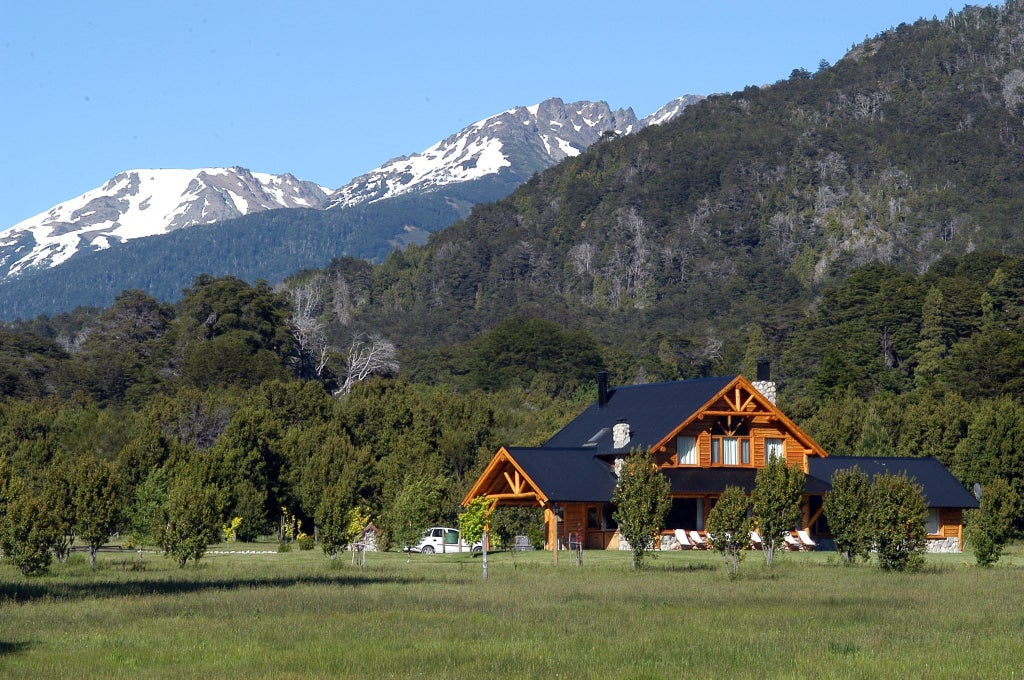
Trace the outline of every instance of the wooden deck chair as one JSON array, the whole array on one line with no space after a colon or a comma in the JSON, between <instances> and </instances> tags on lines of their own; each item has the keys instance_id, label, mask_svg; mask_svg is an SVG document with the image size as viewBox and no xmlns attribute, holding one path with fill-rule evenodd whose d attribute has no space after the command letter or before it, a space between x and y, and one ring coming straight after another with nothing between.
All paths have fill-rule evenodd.
<instances>
[{"instance_id":1,"label":"wooden deck chair","mask_svg":"<svg viewBox=\"0 0 1024 680\"><path fill-rule=\"evenodd\" d=\"M815 550L817 546L816 542L811 538L806 530L801 529L797 531L798 540L803 544L803 549L811 551Z\"/></svg>"},{"instance_id":2,"label":"wooden deck chair","mask_svg":"<svg viewBox=\"0 0 1024 680\"><path fill-rule=\"evenodd\" d=\"M750 534L750 542L749 547L753 550L759 550L763 548L763 543L761 538L759 534L756 530L752 530Z\"/></svg>"},{"instance_id":3,"label":"wooden deck chair","mask_svg":"<svg viewBox=\"0 0 1024 680\"><path fill-rule=\"evenodd\" d=\"M795 538L791 533L787 533L784 538L786 546L789 550L798 550L802 549L802 544L799 539Z\"/></svg>"},{"instance_id":4,"label":"wooden deck chair","mask_svg":"<svg viewBox=\"0 0 1024 680\"><path fill-rule=\"evenodd\" d=\"M695 530L690 530L689 533L691 541L695 549L707 549L708 545L704 538Z\"/></svg>"},{"instance_id":5,"label":"wooden deck chair","mask_svg":"<svg viewBox=\"0 0 1024 680\"><path fill-rule=\"evenodd\" d=\"M680 549L684 550L691 549L694 547L685 530L678 529L674 530L675 537L679 544Z\"/></svg>"}]
</instances>

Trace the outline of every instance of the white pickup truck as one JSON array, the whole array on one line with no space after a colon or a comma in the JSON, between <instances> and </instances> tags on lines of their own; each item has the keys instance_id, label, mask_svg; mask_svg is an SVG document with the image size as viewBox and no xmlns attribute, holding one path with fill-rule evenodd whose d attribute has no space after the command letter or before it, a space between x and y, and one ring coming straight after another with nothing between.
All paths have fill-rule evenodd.
<instances>
[{"instance_id":1,"label":"white pickup truck","mask_svg":"<svg viewBox=\"0 0 1024 680\"><path fill-rule=\"evenodd\" d=\"M416 544L406 549L411 552L419 552L423 554L473 552L482 552L482 543L478 541L471 545L462 540L458 529L447 527L431 527L425 531L423 537Z\"/></svg>"}]
</instances>

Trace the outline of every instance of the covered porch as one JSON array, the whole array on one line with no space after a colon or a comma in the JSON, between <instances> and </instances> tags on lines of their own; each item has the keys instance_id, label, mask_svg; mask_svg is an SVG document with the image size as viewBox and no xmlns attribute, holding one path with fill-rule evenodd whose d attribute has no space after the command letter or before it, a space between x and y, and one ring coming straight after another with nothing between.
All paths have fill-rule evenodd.
<instances>
[{"instance_id":1,"label":"covered porch","mask_svg":"<svg viewBox=\"0 0 1024 680\"><path fill-rule=\"evenodd\" d=\"M492 507L504 506L537 507L543 509L543 520L546 528L545 549L553 552L553 559L557 562L559 550L567 548L578 540L585 549L615 549L619 545L610 502L616 480L611 464L594 457L593 452L576 449L501 448L496 454L463 500L464 505L481 495L492 501Z\"/></svg>"}]
</instances>

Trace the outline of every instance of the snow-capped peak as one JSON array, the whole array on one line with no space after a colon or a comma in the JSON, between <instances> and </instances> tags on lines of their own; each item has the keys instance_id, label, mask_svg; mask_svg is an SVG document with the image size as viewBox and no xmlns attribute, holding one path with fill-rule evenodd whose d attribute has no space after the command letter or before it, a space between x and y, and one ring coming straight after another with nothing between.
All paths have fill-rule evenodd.
<instances>
[{"instance_id":1,"label":"snow-capped peak","mask_svg":"<svg viewBox=\"0 0 1024 680\"><path fill-rule=\"evenodd\" d=\"M625 134L638 129L638 122L631 109L612 111L605 102L579 102L566 104L560 99L552 98L535 105L516 107L476 122L419 153L394 159L349 183L332 194L324 204L324 208L345 207L390 198L412 192L432 191L444 186L479 179L505 171L523 179L568 157L578 155L607 131Z\"/></svg>"},{"instance_id":2,"label":"snow-capped peak","mask_svg":"<svg viewBox=\"0 0 1024 680\"><path fill-rule=\"evenodd\" d=\"M700 95L684 95L666 104L650 115L646 117L641 121L641 125L645 127L649 125L656 125L665 123L680 115L685 108L706 98Z\"/></svg>"},{"instance_id":3,"label":"snow-capped peak","mask_svg":"<svg viewBox=\"0 0 1024 680\"><path fill-rule=\"evenodd\" d=\"M252 172L241 167L193 169L144 169L121 172L100 187L57 205L0 233L0 275L16 275L30 268L57 266L82 249L104 249L116 243L200 224L207 224L274 208L317 207L329 190L316 184L300 180L289 174L279 175Z\"/></svg>"}]
</instances>

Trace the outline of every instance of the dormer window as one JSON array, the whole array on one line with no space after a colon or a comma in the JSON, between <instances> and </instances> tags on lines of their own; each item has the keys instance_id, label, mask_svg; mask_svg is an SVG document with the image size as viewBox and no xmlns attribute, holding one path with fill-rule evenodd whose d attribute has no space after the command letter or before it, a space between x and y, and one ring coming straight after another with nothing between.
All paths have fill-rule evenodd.
<instances>
[{"instance_id":1,"label":"dormer window","mask_svg":"<svg viewBox=\"0 0 1024 680\"><path fill-rule=\"evenodd\" d=\"M609 431L609 428L605 427L606 428L602 428L597 432L589 439L584 443L583 447L596 447L600 439L606 435Z\"/></svg>"}]
</instances>

